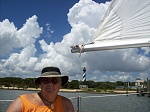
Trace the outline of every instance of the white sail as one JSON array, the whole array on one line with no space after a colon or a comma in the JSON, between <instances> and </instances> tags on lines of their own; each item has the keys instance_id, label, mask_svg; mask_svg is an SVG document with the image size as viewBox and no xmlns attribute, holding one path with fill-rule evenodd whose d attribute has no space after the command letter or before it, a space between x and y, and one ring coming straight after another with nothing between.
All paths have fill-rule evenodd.
<instances>
[{"instance_id":1,"label":"white sail","mask_svg":"<svg viewBox=\"0 0 150 112\"><path fill-rule=\"evenodd\" d=\"M150 46L150 0L114 0L109 7L104 19L99 26L96 34L89 44L77 45L71 46L72 49L71 50L72 53L79 52L97 51L100 50L120 49L127 48L141 47L145 47Z\"/></svg>"}]
</instances>

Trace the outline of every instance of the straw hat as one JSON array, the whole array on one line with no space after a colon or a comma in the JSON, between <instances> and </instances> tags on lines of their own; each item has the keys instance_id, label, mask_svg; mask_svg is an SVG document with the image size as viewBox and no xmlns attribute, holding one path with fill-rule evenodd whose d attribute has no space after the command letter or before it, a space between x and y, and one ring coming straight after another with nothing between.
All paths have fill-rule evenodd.
<instances>
[{"instance_id":1,"label":"straw hat","mask_svg":"<svg viewBox=\"0 0 150 112\"><path fill-rule=\"evenodd\" d=\"M40 83L40 78L45 77L45 78L48 77L46 78L56 77L60 77L62 80L62 86L66 84L68 81L69 77L64 75L61 75L61 73L59 69L60 68L54 67L47 67L43 68L43 69L41 73L41 76L40 76L35 79L35 83L41 84Z\"/></svg>"}]
</instances>

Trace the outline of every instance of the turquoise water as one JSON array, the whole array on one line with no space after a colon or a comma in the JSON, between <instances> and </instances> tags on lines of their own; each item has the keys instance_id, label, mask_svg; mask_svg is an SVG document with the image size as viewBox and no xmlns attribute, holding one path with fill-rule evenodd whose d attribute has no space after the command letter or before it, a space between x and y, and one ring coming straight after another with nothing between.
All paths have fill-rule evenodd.
<instances>
[{"instance_id":1,"label":"turquoise water","mask_svg":"<svg viewBox=\"0 0 150 112\"><path fill-rule=\"evenodd\" d=\"M123 95L125 96L114 96L100 97L88 98L83 98L85 97L88 96L102 96L102 94L98 94L80 93L60 92L59 93L59 94L69 98L73 97L77 97L79 96L83 97L82 99L81 100L81 112L150 112L150 98L149 98L146 96L128 95L130 96ZM38 91L32 91L14 90L0 90L0 100L13 100L19 96L20 95L26 93L31 93L36 92ZM4 102L0 102L0 112L5 112L5 111L11 102L6 102L2 101ZM77 110L77 100L76 98L71 100L74 106L75 110Z\"/></svg>"}]
</instances>

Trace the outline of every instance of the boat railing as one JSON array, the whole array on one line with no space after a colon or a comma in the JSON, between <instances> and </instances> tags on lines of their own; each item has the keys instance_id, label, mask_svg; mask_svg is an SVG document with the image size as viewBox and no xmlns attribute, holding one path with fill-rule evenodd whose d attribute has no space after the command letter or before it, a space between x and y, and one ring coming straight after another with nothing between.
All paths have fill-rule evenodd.
<instances>
[{"instance_id":1,"label":"boat railing","mask_svg":"<svg viewBox=\"0 0 150 112\"><path fill-rule=\"evenodd\" d=\"M83 96L73 97L69 98L70 100L75 99L76 99L77 107L76 112L81 112L81 104L82 99L91 98L101 98L108 97L121 96L135 95L138 95L140 93L133 93L127 94L129 93L125 94L110 94L97 96ZM82 111L83 112L83 109ZM87 112L87 111L86 110L86 112Z\"/></svg>"},{"instance_id":2,"label":"boat railing","mask_svg":"<svg viewBox=\"0 0 150 112\"><path fill-rule=\"evenodd\" d=\"M98 95L94 96L82 96L72 97L68 98L71 100L75 99L76 103L77 108L76 106L75 110L76 108L76 112L81 112L82 111L83 112L83 110L81 110L81 106L82 104L81 103L82 99L91 98L100 98L109 97L122 96L136 95L139 95L141 93L128 93L124 94L111 94L96 96ZM13 100L0 100L0 102L11 102L15 100Z\"/></svg>"}]
</instances>

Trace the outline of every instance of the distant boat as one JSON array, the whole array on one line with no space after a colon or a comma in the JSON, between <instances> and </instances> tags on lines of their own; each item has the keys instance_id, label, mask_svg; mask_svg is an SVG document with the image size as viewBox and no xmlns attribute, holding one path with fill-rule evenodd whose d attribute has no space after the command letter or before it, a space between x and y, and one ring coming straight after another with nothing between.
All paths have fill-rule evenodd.
<instances>
[{"instance_id":1,"label":"distant boat","mask_svg":"<svg viewBox=\"0 0 150 112\"><path fill-rule=\"evenodd\" d=\"M110 5L106 13L97 30L97 32L95 36L93 38L90 43L83 43L83 45L75 45L71 46L71 51L72 53L76 53L78 52L80 53L92 51L108 50L117 49L131 48L140 47L146 47L150 46L150 0L113 0Z\"/></svg>"}]
</instances>

